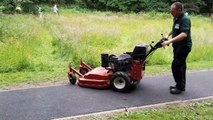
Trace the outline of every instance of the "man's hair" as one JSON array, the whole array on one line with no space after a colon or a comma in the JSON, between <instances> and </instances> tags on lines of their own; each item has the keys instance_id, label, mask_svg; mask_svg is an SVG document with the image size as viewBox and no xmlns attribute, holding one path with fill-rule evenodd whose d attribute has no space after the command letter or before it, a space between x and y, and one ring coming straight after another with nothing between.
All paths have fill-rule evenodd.
<instances>
[{"instance_id":1,"label":"man's hair","mask_svg":"<svg viewBox=\"0 0 213 120\"><path fill-rule=\"evenodd\" d=\"M176 9L179 10L183 11L183 4L180 2L176 2L172 4L173 7L174 5Z\"/></svg>"}]
</instances>

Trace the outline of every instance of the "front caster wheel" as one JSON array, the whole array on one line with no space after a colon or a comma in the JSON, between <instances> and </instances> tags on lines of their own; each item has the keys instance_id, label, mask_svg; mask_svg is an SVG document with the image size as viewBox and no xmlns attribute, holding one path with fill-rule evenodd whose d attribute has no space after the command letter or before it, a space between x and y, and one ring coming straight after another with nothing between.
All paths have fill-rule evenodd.
<instances>
[{"instance_id":1,"label":"front caster wheel","mask_svg":"<svg viewBox=\"0 0 213 120\"><path fill-rule=\"evenodd\" d=\"M75 74L74 73L70 73L68 77L69 77L69 79L70 83L74 85L75 84L77 79Z\"/></svg>"}]
</instances>

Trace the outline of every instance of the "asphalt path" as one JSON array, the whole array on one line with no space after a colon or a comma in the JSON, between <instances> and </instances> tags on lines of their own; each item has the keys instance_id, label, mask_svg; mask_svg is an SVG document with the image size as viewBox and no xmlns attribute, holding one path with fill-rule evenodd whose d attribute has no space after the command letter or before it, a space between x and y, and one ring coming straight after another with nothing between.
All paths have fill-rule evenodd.
<instances>
[{"instance_id":1,"label":"asphalt path","mask_svg":"<svg viewBox=\"0 0 213 120\"><path fill-rule=\"evenodd\" d=\"M108 89L101 90L99 89L83 88L76 85L68 85L56 86L39 88L21 89L23 90L4 91L0 92L0 120L46 120L65 117L85 114L106 111L124 108L125 107L135 107L174 101L181 100L185 100L213 96L213 70L205 70L207 71L187 72L187 83L186 90L183 94L177 95L173 95L169 93L169 86L174 84L173 78L171 74L154 76L154 77L145 76L136 89L128 93L123 93L113 92L112 90Z\"/></svg>"}]
</instances>

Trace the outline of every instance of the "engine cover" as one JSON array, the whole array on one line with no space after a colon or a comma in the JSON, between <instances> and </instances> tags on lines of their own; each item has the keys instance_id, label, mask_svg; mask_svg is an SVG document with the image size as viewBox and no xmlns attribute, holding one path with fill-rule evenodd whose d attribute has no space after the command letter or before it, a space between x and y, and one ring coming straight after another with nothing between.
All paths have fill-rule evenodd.
<instances>
[{"instance_id":1,"label":"engine cover","mask_svg":"<svg viewBox=\"0 0 213 120\"><path fill-rule=\"evenodd\" d=\"M132 59L131 55L127 54L122 54L120 55L110 55L109 60L109 65L114 72L119 71L126 71L124 72L131 70L132 63Z\"/></svg>"}]
</instances>

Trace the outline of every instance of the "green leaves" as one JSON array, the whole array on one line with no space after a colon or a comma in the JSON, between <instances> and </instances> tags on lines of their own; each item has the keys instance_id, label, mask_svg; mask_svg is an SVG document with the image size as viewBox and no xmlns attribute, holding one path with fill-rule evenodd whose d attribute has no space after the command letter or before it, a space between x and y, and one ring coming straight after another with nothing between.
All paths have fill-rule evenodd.
<instances>
[{"instance_id":1,"label":"green leaves","mask_svg":"<svg viewBox=\"0 0 213 120\"><path fill-rule=\"evenodd\" d=\"M3 13L10 14L14 14L15 13L16 5L17 4L16 0L4 0L4 3L3 1L5 8L3 9Z\"/></svg>"},{"instance_id":2,"label":"green leaves","mask_svg":"<svg viewBox=\"0 0 213 120\"><path fill-rule=\"evenodd\" d=\"M127 0L129 1L123 0L88 0L81 0L81 2L85 4L87 8L101 10L119 11L126 12L133 12L150 11L165 12L169 6L168 2L163 2L159 0L151 0L153 1L147 0Z\"/></svg>"}]
</instances>

